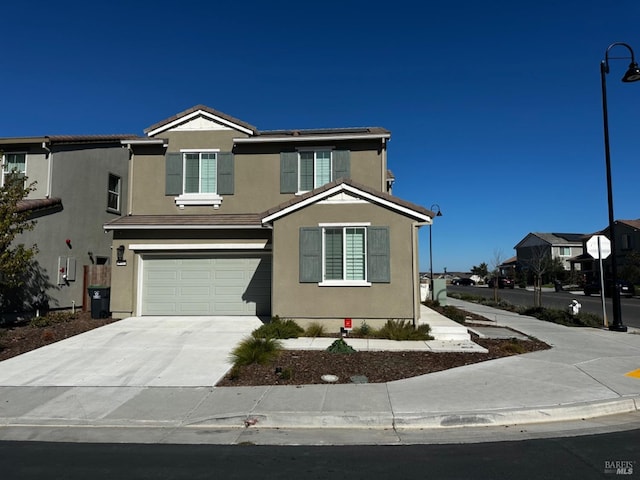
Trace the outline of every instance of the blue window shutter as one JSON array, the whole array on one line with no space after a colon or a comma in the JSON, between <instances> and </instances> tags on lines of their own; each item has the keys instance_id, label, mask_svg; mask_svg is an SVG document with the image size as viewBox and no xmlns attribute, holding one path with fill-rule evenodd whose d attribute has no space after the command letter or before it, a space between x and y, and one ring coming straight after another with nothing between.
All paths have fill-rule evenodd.
<instances>
[{"instance_id":1,"label":"blue window shutter","mask_svg":"<svg viewBox=\"0 0 640 480\"><path fill-rule=\"evenodd\" d=\"M182 195L182 153L166 153L166 188L165 195Z\"/></svg>"},{"instance_id":2,"label":"blue window shutter","mask_svg":"<svg viewBox=\"0 0 640 480\"><path fill-rule=\"evenodd\" d=\"M302 283L318 283L322 281L322 230L318 227L300 227L299 242L299 281Z\"/></svg>"},{"instance_id":3,"label":"blue window shutter","mask_svg":"<svg viewBox=\"0 0 640 480\"><path fill-rule=\"evenodd\" d=\"M389 227L369 227L367 234L367 245L368 275L368 280L373 283L390 283L390 240Z\"/></svg>"},{"instance_id":4,"label":"blue window shutter","mask_svg":"<svg viewBox=\"0 0 640 480\"><path fill-rule=\"evenodd\" d=\"M296 193L298 190L298 152L281 152L281 163L280 178L281 180L280 193Z\"/></svg>"},{"instance_id":5,"label":"blue window shutter","mask_svg":"<svg viewBox=\"0 0 640 480\"><path fill-rule=\"evenodd\" d=\"M222 152L217 154L218 168L218 178L217 193L220 195L229 195L234 194L234 155L230 152Z\"/></svg>"},{"instance_id":6,"label":"blue window shutter","mask_svg":"<svg viewBox=\"0 0 640 480\"><path fill-rule=\"evenodd\" d=\"M332 181L340 178L350 178L350 151L346 150L337 150L332 152L333 168L332 177Z\"/></svg>"}]
</instances>

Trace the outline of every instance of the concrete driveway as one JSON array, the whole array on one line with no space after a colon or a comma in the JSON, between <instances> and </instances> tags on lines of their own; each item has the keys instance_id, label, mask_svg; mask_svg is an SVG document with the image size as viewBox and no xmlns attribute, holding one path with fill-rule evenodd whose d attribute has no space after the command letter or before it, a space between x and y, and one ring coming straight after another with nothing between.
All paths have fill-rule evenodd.
<instances>
[{"instance_id":1,"label":"concrete driveway","mask_svg":"<svg viewBox=\"0 0 640 480\"><path fill-rule=\"evenodd\" d=\"M0 362L0 386L73 386L82 387L105 386L136 386L177 387L212 386L224 375L231 365L228 360L229 354L239 341L262 324L258 317L131 317L93 330L4 361Z\"/></svg>"}]
</instances>

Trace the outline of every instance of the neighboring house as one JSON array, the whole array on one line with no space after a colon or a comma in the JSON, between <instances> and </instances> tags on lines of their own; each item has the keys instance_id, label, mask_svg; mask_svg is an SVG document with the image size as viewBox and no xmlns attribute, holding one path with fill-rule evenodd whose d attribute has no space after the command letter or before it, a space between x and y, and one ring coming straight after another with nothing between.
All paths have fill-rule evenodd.
<instances>
[{"instance_id":1,"label":"neighboring house","mask_svg":"<svg viewBox=\"0 0 640 480\"><path fill-rule=\"evenodd\" d=\"M84 281L84 266L103 263L108 264L111 258L111 236L104 233L103 224L126 213L129 153L120 140L136 136L110 135L95 136L52 136L17 138L0 138L0 149L2 153L2 184L8 171L16 170L27 177L26 184L35 182L35 189L19 205L19 209L31 211L31 218L36 220L36 228L23 234L15 240L29 247L34 244L38 247L36 278L31 279L29 295L41 305L29 305L29 298L23 308L37 307L62 308L82 307L87 285Z\"/></svg>"},{"instance_id":2,"label":"neighboring house","mask_svg":"<svg viewBox=\"0 0 640 480\"><path fill-rule=\"evenodd\" d=\"M391 133L383 128L361 128L261 131L251 125L200 104L145 130L147 138L121 142L132 151L128 215L104 224L105 231L113 233L113 252L124 252L112 272L111 309L115 319L135 315L276 315L303 323L320 320L335 328L350 317L355 327L360 321L375 322L397 319L417 321L420 315L417 228L430 224L434 213L422 207L402 200L389 194L394 178L387 168L387 145Z\"/></svg>"},{"instance_id":3,"label":"neighboring house","mask_svg":"<svg viewBox=\"0 0 640 480\"><path fill-rule=\"evenodd\" d=\"M528 265L534 264L547 256L560 259L565 270L571 270L571 264L570 259L583 253L584 249L583 238L585 234L575 233L530 233L515 246L517 263L520 268L526 269Z\"/></svg>"},{"instance_id":4,"label":"neighboring house","mask_svg":"<svg viewBox=\"0 0 640 480\"><path fill-rule=\"evenodd\" d=\"M640 219L634 220L616 220L615 224L616 242L616 254L618 274L622 279L636 281L636 278L623 278L627 276L638 277L634 272L628 275L627 267L637 269L640 258ZM582 238L584 253L576 257L571 260L572 264L580 267L586 276L585 280L591 280L591 277L600 270L599 265L599 261L590 256L587 252L586 245L587 241L594 235L604 235L610 239L609 226L601 231L586 235ZM605 277L610 277L612 255L603 260L603 269Z\"/></svg>"}]
</instances>

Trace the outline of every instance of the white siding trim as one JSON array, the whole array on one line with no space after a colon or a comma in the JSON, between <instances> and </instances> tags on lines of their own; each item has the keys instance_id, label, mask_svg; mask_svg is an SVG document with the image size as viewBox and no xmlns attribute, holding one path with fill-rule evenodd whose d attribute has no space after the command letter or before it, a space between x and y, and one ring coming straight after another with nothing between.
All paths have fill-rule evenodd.
<instances>
[{"instance_id":1,"label":"white siding trim","mask_svg":"<svg viewBox=\"0 0 640 480\"><path fill-rule=\"evenodd\" d=\"M265 242L247 243L205 243L201 244L197 243L183 244L130 244L128 249L135 251L156 251L160 250L167 251L182 251L205 250L266 250L272 247Z\"/></svg>"}]
</instances>

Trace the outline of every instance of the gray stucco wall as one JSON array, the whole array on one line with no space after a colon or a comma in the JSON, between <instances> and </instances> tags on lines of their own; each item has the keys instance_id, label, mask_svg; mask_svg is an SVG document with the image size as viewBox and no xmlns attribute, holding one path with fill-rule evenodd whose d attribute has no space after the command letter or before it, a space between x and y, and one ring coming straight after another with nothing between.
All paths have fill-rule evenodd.
<instances>
[{"instance_id":1,"label":"gray stucco wall","mask_svg":"<svg viewBox=\"0 0 640 480\"><path fill-rule=\"evenodd\" d=\"M103 224L120 216L107 211L107 190L109 172L121 177L121 211L126 212L129 155L127 150L119 145L69 148L52 152L52 163L51 196L62 198L63 210L38 218L35 229L22 235L19 241L28 245L37 244L39 251L36 259L54 286L48 293L53 298L49 306L56 308L82 307L85 288L83 284L83 266L91 264L90 251L95 262L98 257L107 257L111 264L111 234L104 234ZM75 280L58 285L59 257L75 259L75 276Z\"/></svg>"}]
</instances>

